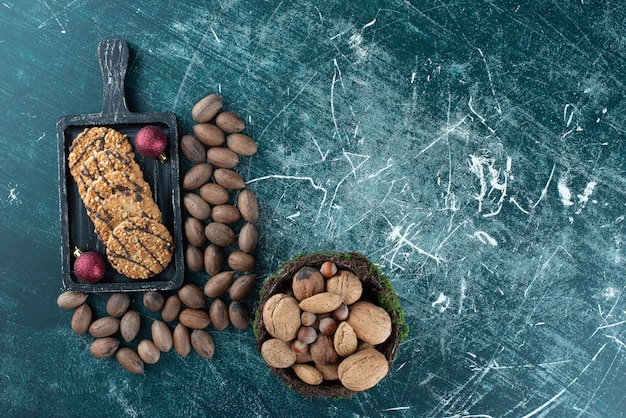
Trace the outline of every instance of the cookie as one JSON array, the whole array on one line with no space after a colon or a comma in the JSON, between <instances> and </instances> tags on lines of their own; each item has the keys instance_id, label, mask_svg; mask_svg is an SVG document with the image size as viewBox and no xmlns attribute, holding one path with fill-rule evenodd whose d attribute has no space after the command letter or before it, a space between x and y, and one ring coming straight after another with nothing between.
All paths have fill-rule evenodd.
<instances>
[{"instance_id":1,"label":"cookie","mask_svg":"<svg viewBox=\"0 0 626 418\"><path fill-rule=\"evenodd\" d=\"M114 129L103 127L95 127L91 128L87 128L80 133L72 142L69 148L68 165L71 174L75 180L83 164L93 153L107 149L116 151L122 155L126 155L132 153L132 146L126 135L124 135Z\"/></svg>"},{"instance_id":2,"label":"cookie","mask_svg":"<svg viewBox=\"0 0 626 418\"><path fill-rule=\"evenodd\" d=\"M158 274L169 265L173 256L174 246L172 236L164 225L152 219L145 217L131 217L121 222L115 227L106 243L106 250L108 261L118 272L132 279L147 279Z\"/></svg>"},{"instance_id":3,"label":"cookie","mask_svg":"<svg viewBox=\"0 0 626 418\"><path fill-rule=\"evenodd\" d=\"M134 152L122 153L118 150L110 150L106 149L101 151L93 151L89 157L83 163L75 178L80 196L84 201L87 190L95 180L103 176L108 173L115 171L124 171L138 176L143 178L143 174L139 166L134 159Z\"/></svg>"},{"instance_id":4,"label":"cookie","mask_svg":"<svg viewBox=\"0 0 626 418\"><path fill-rule=\"evenodd\" d=\"M95 232L103 242L107 241L112 230L122 221L132 216L144 216L160 222L163 217L160 210L152 197L150 187L138 173L133 174L123 171L113 171L102 176L95 180L87 190L83 201L87 212L95 226Z\"/></svg>"}]
</instances>

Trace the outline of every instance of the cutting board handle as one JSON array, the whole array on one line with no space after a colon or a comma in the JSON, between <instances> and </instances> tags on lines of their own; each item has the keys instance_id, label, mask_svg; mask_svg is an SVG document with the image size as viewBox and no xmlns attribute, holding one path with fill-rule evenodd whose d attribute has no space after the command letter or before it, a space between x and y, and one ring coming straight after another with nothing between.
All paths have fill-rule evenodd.
<instances>
[{"instance_id":1,"label":"cutting board handle","mask_svg":"<svg viewBox=\"0 0 626 418\"><path fill-rule=\"evenodd\" d=\"M98 58L100 65L103 78L103 109L102 114L117 116L130 113L125 100L124 84L129 58L129 48L127 42L120 39L102 40L98 46Z\"/></svg>"}]
</instances>

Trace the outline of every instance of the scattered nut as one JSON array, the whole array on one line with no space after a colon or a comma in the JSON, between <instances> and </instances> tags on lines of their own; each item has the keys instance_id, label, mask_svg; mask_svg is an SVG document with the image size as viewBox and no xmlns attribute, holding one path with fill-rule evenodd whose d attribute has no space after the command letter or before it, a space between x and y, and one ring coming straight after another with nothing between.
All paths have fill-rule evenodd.
<instances>
[{"instance_id":1,"label":"scattered nut","mask_svg":"<svg viewBox=\"0 0 626 418\"><path fill-rule=\"evenodd\" d=\"M208 359L212 359L213 357L215 348L213 340L209 333L207 331L199 329L194 329L191 333L190 341L193 348L201 357Z\"/></svg>"},{"instance_id":2,"label":"scattered nut","mask_svg":"<svg viewBox=\"0 0 626 418\"><path fill-rule=\"evenodd\" d=\"M179 315L179 322L188 328L195 329L203 329L209 326L211 322L209 315L207 312L201 309L186 308L181 311Z\"/></svg>"},{"instance_id":3,"label":"scattered nut","mask_svg":"<svg viewBox=\"0 0 626 418\"><path fill-rule=\"evenodd\" d=\"M178 291L178 296L181 302L185 305L190 308L197 309L202 309L206 307L206 301L205 296L203 292L199 287L192 283L187 283L182 286Z\"/></svg>"},{"instance_id":4,"label":"scattered nut","mask_svg":"<svg viewBox=\"0 0 626 418\"><path fill-rule=\"evenodd\" d=\"M90 352L94 357L99 358L104 358L112 356L119 347L120 341L112 337L105 337L103 338L98 338L91 343L90 348Z\"/></svg>"},{"instance_id":5,"label":"scattered nut","mask_svg":"<svg viewBox=\"0 0 626 418\"><path fill-rule=\"evenodd\" d=\"M85 303L89 295L85 293L81 292L66 291L60 294L57 299L57 304L60 308L67 309L74 309L80 306Z\"/></svg>"},{"instance_id":6,"label":"scattered nut","mask_svg":"<svg viewBox=\"0 0 626 418\"><path fill-rule=\"evenodd\" d=\"M137 349L137 353L144 363L151 364L155 364L159 361L160 357L160 351L152 341L148 339L144 339L138 344Z\"/></svg>"},{"instance_id":7,"label":"scattered nut","mask_svg":"<svg viewBox=\"0 0 626 418\"><path fill-rule=\"evenodd\" d=\"M171 322L175 320L178 316L182 307L182 302L178 295L174 294L167 298L162 309L161 313L162 319L166 322Z\"/></svg>"},{"instance_id":8,"label":"scattered nut","mask_svg":"<svg viewBox=\"0 0 626 418\"><path fill-rule=\"evenodd\" d=\"M157 312L161 310L164 304L165 300L164 296L160 292L156 291L149 291L144 294L143 299L144 306L149 310L153 312Z\"/></svg>"},{"instance_id":9,"label":"scattered nut","mask_svg":"<svg viewBox=\"0 0 626 418\"><path fill-rule=\"evenodd\" d=\"M247 309L241 302L237 301L232 301L229 306L229 318L234 327L239 330L245 330L248 326L250 322L250 315Z\"/></svg>"},{"instance_id":10,"label":"scattered nut","mask_svg":"<svg viewBox=\"0 0 626 418\"><path fill-rule=\"evenodd\" d=\"M119 318L124 315L128 309L131 301L130 296L126 293L117 292L110 295L106 307L106 312L110 315L114 317Z\"/></svg>"},{"instance_id":11,"label":"scattered nut","mask_svg":"<svg viewBox=\"0 0 626 418\"><path fill-rule=\"evenodd\" d=\"M211 298L216 298L220 296L230 287L233 282L235 273L232 271L224 271L219 273L212 276L206 283L204 289L204 294Z\"/></svg>"},{"instance_id":12,"label":"scattered nut","mask_svg":"<svg viewBox=\"0 0 626 418\"><path fill-rule=\"evenodd\" d=\"M173 345L174 349L178 354L184 358L188 355L191 350L191 346L190 335L189 330L181 322L174 328L173 335Z\"/></svg>"},{"instance_id":13,"label":"scattered nut","mask_svg":"<svg viewBox=\"0 0 626 418\"><path fill-rule=\"evenodd\" d=\"M219 330L223 330L227 328L229 324L228 308L226 304L222 299L216 298L211 304L209 311L209 315L211 323L215 329Z\"/></svg>"},{"instance_id":14,"label":"scattered nut","mask_svg":"<svg viewBox=\"0 0 626 418\"><path fill-rule=\"evenodd\" d=\"M121 319L120 324L120 332L123 338L127 343L135 339L138 334L140 330L141 319L139 314L136 310L132 310L125 313Z\"/></svg>"},{"instance_id":15,"label":"scattered nut","mask_svg":"<svg viewBox=\"0 0 626 418\"><path fill-rule=\"evenodd\" d=\"M124 369L132 373L137 374L144 374L144 364L140 357L135 351L128 347L122 347L117 350L115 355L118 362Z\"/></svg>"},{"instance_id":16,"label":"scattered nut","mask_svg":"<svg viewBox=\"0 0 626 418\"><path fill-rule=\"evenodd\" d=\"M74 332L78 334L83 334L87 332L91 323L92 319L92 311L90 307L85 302L74 311L71 321L71 327Z\"/></svg>"},{"instance_id":17,"label":"scattered nut","mask_svg":"<svg viewBox=\"0 0 626 418\"><path fill-rule=\"evenodd\" d=\"M112 316L106 316L101 318L97 319L90 324L88 331L93 337L98 338L108 337L116 333L119 329L120 319Z\"/></svg>"},{"instance_id":18,"label":"scattered nut","mask_svg":"<svg viewBox=\"0 0 626 418\"><path fill-rule=\"evenodd\" d=\"M173 339L172 334L168 325L164 322L159 320L155 320L152 324L151 329L152 339L155 345L160 351L164 352L168 352L172 349L173 345Z\"/></svg>"}]
</instances>

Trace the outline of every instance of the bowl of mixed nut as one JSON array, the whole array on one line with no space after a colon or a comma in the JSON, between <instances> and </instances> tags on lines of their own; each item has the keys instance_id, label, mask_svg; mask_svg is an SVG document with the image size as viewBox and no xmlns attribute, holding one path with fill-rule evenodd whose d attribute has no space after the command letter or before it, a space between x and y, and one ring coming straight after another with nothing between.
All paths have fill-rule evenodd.
<instances>
[{"instance_id":1,"label":"bowl of mixed nut","mask_svg":"<svg viewBox=\"0 0 626 418\"><path fill-rule=\"evenodd\" d=\"M376 386L388 373L397 353L398 346L409 334L402 309L389 281L372 262L360 253L346 252L329 252L301 255L288 262L264 282L254 323L255 338L257 349L272 371L292 390L310 396L335 397L348 397Z\"/></svg>"}]
</instances>

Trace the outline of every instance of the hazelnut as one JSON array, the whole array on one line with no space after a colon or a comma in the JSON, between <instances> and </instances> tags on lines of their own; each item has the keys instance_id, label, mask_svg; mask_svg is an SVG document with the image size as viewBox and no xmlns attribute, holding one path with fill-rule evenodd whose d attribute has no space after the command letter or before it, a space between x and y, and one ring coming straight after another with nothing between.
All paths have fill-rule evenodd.
<instances>
[{"instance_id":1,"label":"hazelnut","mask_svg":"<svg viewBox=\"0 0 626 418\"><path fill-rule=\"evenodd\" d=\"M319 327L320 332L325 335L329 336L333 334L337 328L338 324L336 320L331 317L327 317L329 318L324 318L320 320Z\"/></svg>"},{"instance_id":2,"label":"hazelnut","mask_svg":"<svg viewBox=\"0 0 626 418\"><path fill-rule=\"evenodd\" d=\"M301 322L303 326L312 326L315 322L317 317L314 313L306 311L303 311L301 315Z\"/></svg>"},{"instance_id":3,"label":"hazelnut","mask_svg":"<svg viewBox=\"0 0 626 418\"><path fill-rule=\"evenodd\" d=\"M308 353L309 351L309 345L299 340L294 340L291 345L291 349L298 355L303 355Z\"/></svg>"},{"instance_id":4,"label":"hazelnut","mask_svg":"<svg viewBox=\"0 0 626 418\"><path fill-rule=\"evenodd\" d=\"M332 314L336 321L342 321L346 320L349 314L349 310L348 306L344 303L342 303Z\"/></svg>"},{"instance_id":5,"label":"hazelnut","mask_svg":"<svg viewBox=\"0 0 626 418\"><path fill-rule=\"evenodd\" d=\"M316 339L317 337L317 333L313 327L309 326L305 326L301 327L298 333L298 340L305 344L309 344L313 343Z\"/></svg>"},{"instance_id":6,"label":"hazelnut","mask_svg":"<svg viewBox=\"0 0 626 418\"><path fill-rule=\"evenodd\" d=\"M322 264L322 265L320 269L321 274L327 279L334 276L337 272L337 267L335 263L331 261L327 261Z\"/></svg>"}]
</instances>

